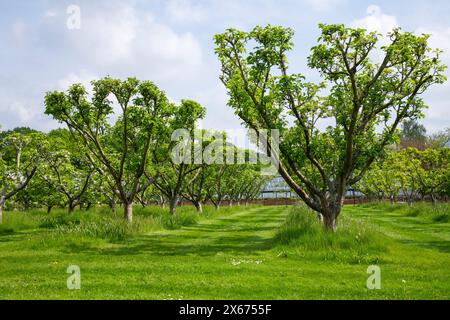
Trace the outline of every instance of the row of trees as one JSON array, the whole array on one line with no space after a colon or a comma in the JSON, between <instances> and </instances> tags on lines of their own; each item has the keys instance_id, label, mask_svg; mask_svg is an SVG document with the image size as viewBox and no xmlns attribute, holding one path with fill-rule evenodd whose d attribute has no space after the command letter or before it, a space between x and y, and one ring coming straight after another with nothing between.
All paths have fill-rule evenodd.
<instances>
[{"instance_id":1,"label":"row of trees","mask_svg":"<svg viewBox=\"0 0 450 320\"><path fill-rule=\"evenodd\" d=\"M4 209L7 199L14 208L46 207L49 211L54 207L66 206L71 213L77 206L88 208L98 204L108 204L115 212L117 203L123 206L125 219L132 222L132 205L138 202L145 206L153 201L170 207L171 213L175 213L177 206L182 200L189 201L201 212L203 202L210 201L218 208L224 200L233 203L247 202L257 197L266 180L265 176L260 174L261 166L257 165L223 161L216 164L194 161L199 153L203 154L210 144L219 144L233 152L241 152L234 146L226 144L224 134L213 134L204 130L199 132L196 128L196 122L205 116L205 108L193 101L183 100L179 106L169 102L164 93L152 83L131 78L124 81L108 78L93 82L94 93L90 97L83 86L75 84L66 92L49 92L45 99L46 113L66 124L68 129L58 129L46 134L26 129L19 129L1 133L0 173L1 177L0 210ZM200 136L199 141L189 144L189 148L180 148L181 162L170 155L181 142L172 138L172 133L181 127L191 137ZM114 103L119 108L120 114L114 111ZM111 119L113 115L118 118L114 123Z\"/></svg>"},{"instance_id":2,"label":"row of trees","mask_svg":"<svg viewBox=\"0 0 450 320\"><path fill-rule=\"evenodd\" d=\"M417 200L423 200L427 197L435 203L437 200L447 198L450 194L450 148L437 148L439 149L428 148L422 151L415 148L407 148L397 152L389 152L385 160L374 164L365 176L355 187L368 198L381 200L389 198L392 202L396 202L400 198L404 199L410 204Z\"/></svg>"},{"instance_id":3,"label":"row of trees","mask_svg":"<svg viewBox=\"0 0 450 320\"><path fill-rule=\"evenodd\" d=\"M441 51L429 48L427 35L418 35L395 28L385 40L379 33L337 25L320 24L321 35L308 58L308 66L319 73L323 81L319 83L307 82L304 76L290 70L287 58L294 45L292 29L274 26L256 27L250 32L231 29L215 36L216 53L221 65L221 80L227 89L229 97L228 104L250 129L256 132L261 143L266 146L273 163L279 164L278 171L287 183L307 205L321 215L326 229L335 230L347 190L359 182L386 152L387 147L398 140L398 125L406 120L420 118L426 106L422 96L432 85L445 83L445 67L440 58ZM126 220L132 220L132 204L150 188L157 190L167 199L173 212L187 180L193 176L201 181L202 166L192 166L173 162L168 155L173 145L169 138L174 129L185 128L192 134L195 130L195 122L204 116L205 109L194 101L182 101L181 105L170 104L166 95L151 82L131 78L124 81L107 78L93 82L93 93L90 97L81 85L73 85L68 92L51 92L45 97L46 114L67 125L83 161L77 165L85 167L87 171L73 179L75 193L74 202L95 174L99 174L109 190L124 206ZM16 171L7 181L12 181L1 192L0 199L3 204L25 187L37 168L37 162L26 167L17 160ZM211 201L218 203L225 197L223 182L205 191ZM204 176L222 178L227 170L220 166ZM47 166L64 166L64 153ZM115 106L120 110L117 122L109 124ZM317 125L320 121L332 124L322 131ZM276 136L266 135L262 131L278 129ZM244 173L234 175L238 181Z\"/></svg>"}]
</instances>

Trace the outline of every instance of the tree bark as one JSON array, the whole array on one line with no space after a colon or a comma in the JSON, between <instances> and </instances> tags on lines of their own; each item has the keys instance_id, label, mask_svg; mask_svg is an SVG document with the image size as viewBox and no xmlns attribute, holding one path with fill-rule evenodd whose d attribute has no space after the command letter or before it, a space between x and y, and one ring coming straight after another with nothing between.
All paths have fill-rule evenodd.
<instances>
[{"instance_id":1,"label":"tree bark","mask_svg":"<svg viewBox=\"0 0 450 320\"><path fill-rule=\"evenodd\" d=\"M198 202L194 202L194 206L196 207L197 211L197 212L202 213L203 211L203 207L201 202L199 200Z\"/></svg>"},{"instance_id":2,"label":"tree bark","mask_svg":"<svg viewBox=\"0 0 450 320\"><path fill-rule=\"evenodd\" d=\"M323 220L323 215L319 212L317 212L317 217L320 222L323 222L324 218Z\"/></svg>"},{"instance_id":3,"label":"tree bark","mask_svg":"<svg viewBox=\"0 0 450 320\"><path fill-rule=\"evenodd\" d=\"M47 214L50 214L52 210L53 206L47 206Z\"/></svg>"},{"instance_id":4,"label":"tree bark","mask_svg":"<svg viewBox=\"0 0 450 320\"><path fill-rule=\"evenodd\" d=\"M170 204L169 202L170 208L170 214L174 215L176 213L176 209L178 204L178 197L174 196L176 197L174 197L169 200Z\"/></svg>"},{"instance_id":5,"label":"tree bark","mask_svg":"<svg viewBox=\"0 0 450 320\"><path fill-rule=\"evenodd\" d=\"M343 198L339 200L331 200L328 204L324 209L322 213L323 220L324 226L327 231L335 232L337 229L337 219L341 211L341 209L343 205Z\"/></svg>"},{"instance_id":6,"label":"tree bark","mask_svg":"<svg viewBox=\"0 0 450 320\"><path fill-rule=\"evenodd\" d=\"M115 200L111 200L109 206L114 216L116 214L117 210L116 206L116 202Z\"/></svg>"},{"instance_id":7,"label":"tree bark","mask_svg":"<svg viewBox=\"0 0 450 320\"><path fill-rule=\"evenodd\" d=\"M75 210L75 206L76 206L73 201L70 201L68 205L68 212L69 214L73 214L74 210Z\"/></svg>"},{"instance_id":8,"label":"tree bark","mask_svg":"<svg viewBox=\"0 0 450 320\"><path fill-rule=\"evenodd\" d=\"M431 197L433 205L434 206L438 205L437 204L437 199L435 194L433 193L431 193Z\"/></svg>"},{"instance_id":9,"label":"tree bark","mask_svg":"<svg viewBox=\"0 0 450 320\"><path fill-rule=\"evenodd\" d=\"M3 222L3 205L4 204L0 203L0 224L4 223Z\"/></svg>"},{"instance_id":10,"label":"tree bark","mask_svg":"<svg viewBox=\"0 0 450 320\"><path fill-rule=\"evenodd\" d=\"M335 214L328 214L323 216L324 218L324 226L327 231L330 231L335 232L337 228L337 218Z\"/></svg>"},{"instance_id":11,"label":"tree bark","mask_svg":"<svg viewBox=\"0 0 450 320\"><path fill-rule=\"evenodd\" d=\"M133 218L133 204L131 203L126 203L128 204L124 204L124 217L127 222L131 223Z\"/></svg>"}]
</instances>

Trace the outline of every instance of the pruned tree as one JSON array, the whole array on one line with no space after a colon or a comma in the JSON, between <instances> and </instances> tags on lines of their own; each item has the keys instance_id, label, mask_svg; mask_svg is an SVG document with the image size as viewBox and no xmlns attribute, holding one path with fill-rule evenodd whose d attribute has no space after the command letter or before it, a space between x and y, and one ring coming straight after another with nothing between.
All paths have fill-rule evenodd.
<instances>
[{"instance_id":1,"label":"pruned tree","mask_svg":"<svg viewBox=\"0 0 450 320\"><path fill-rule=\"evenodd\" d=\"M169 200L169 209L171 214L175 214L181 195L182 191L186 183L186 177L191 173L200 169L200 165L194 163L194 135L196 122L205 116L205 108L196 102L191 100L182 100L180 106L173 106L174 110L174 117L168 123L166 130L166 140L156 148L154 154L154 162L159 164L157 177L154 181L154 186ZM182 130L178 132L185 134L179 136L179 141L172 136L176 130Z\"/></svg>"},{"instance_id":2,"label":"pruned tree","mask_svg":"<svg viewBox=\"0 0 450 320\"><path fill-rule=\"evenodd\" d=\"M44 142L43 135L37 132L21 133L20 129L2 133L0 140L0 223L2 223L3 217L3 210L7 201L26 188L29 183L37 171L40 158L40 147Z\"/></svg>"},{"instance_id":3,"label":"pruned tree","mask_svg":"<svg viewBox=\"0 0 450 320\"><path fill-rule=\"evenodd\" d=\"M193 204L198 212L201 213L203 212L203 205L207 198L207 192L205 188L206 184L206 179L210 169L207 165L203 164L198 169L191 172L190 174L186 175L186 182L184 187L182 191L182 197Z\"/></svg>"},{"instance_id":4,"label":"pruned tree","mask_svg":"<svg viewBox=\"0 0 450 320\"><path fill-rule=\"evenodd\" d=\"M67 92L49 92L45 97L46 114L52 115L55 119L66 124L76 140L86 151L86 156L97 170L109 183L124 207L124 216L127 221L132 222L132 207L137 193L147 185L147 179L143 178L149 159L150 152L159 142L159 132L167 120L171 116L170 105L166 96L156 85L149 81L140 81L134 78L129 78L123 81L107 77L93 82L93 94L90 100L84 86L78 84L72 85ZM111 126L108 120L113 114L113 102L109 97L114 97L121 110L117 122Z\"/></svg>"},{"instance_id":5,"label":"pruned tree","mask_svg":"<svg viewBox=\"0 0 450 320\"><path fill-rule=\"evenodd\" d=\"M385 148L396 140L398 125L406 119L420 117L425 106L421 96L430 86L445 82L444 67L439 57L440 52L429 49L427 35L416 35L396 29L389 34L389 44L379 47L380 34L362 29L347 28L343 25L330 25L320 24L321 34L318 45L312 48L308 61L308 67L318 70L324 82L319 84L307 83L303 75L290 72L286 55L293 49L293 31L287 28L270 26L254 28L250 33L232 29L215 36L216 52L222 67L221 79L229 92L229 104L248 127L258 132L264 129L278 129L281 140L278 153L271 136L265 142L273 159L279 163L279 173L308 206L322 215L326 229L334 231L348 187L359 181L370 167L384 152ZM326 130L319 130L317 122L325 119L333 119ZM382 56L380 62L374 62L373 57L376 52ZM328 88L328 94L324 95L324 87ZM260 139L265 139L265 135L259 134Z\"/></svg>"},{"instance_id":6,"label":"pruned tree","mask_svg":"<svg viewBox=\"0 0 450 320\"><path fill-rule=\"evenodd\" d=\"M439 194L445 194L446 185L448 182L448 173L450 170L450 148L443 148L439 149L428 149L421 151L414 149L410 149L411 163L413 166L413 177L420 186L423 194L430 197L434 204L437 202Z\"/></svg>"},{"instance_id":7,"label":"pruned tree","mask_svg":"<svg viewBox=\"0 0 450 320\"><path fill-rule=\"evenodd\" d=\"M92 166L84 156L68 131L64 129L51 131L48 135L48 147L43 156L45 160L43 164L40 176L51 188L53 193L61 193L66 199L66 203L69 213L73 213L76 207L82 204L84 198L88 190L94 170Z\"/></svg>"}]
</instances>

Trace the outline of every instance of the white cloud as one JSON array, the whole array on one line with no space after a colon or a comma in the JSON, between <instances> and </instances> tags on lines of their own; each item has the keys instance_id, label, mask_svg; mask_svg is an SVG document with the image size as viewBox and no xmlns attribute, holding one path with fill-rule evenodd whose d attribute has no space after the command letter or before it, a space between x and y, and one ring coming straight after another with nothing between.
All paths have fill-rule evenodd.
<instances>
[{"instance_id":1,"label":"white cloud","mask_svg":"<svg viewBox=\"0 0 450 320\"><path fill-rule=\"evenodd\" d=\"M128 75L145 76L145 78L152 78L156 75L161 78L174 77L188 73L192 68L200 64L202 57L201 47L196 38L190 32L177 33L167 25L159 22L151 13L137 12L134 7L124 5L107 12L103 11L97 12L90 16L86 13L83 17L81 30L74 32L69 31L69 45L87 62L94 68L105 70L113 70L123 74L126 70Z\"/></svg>"},{"instance_id":2,"label":"white cloud","mask_svg":"<svg viewBox=\"0 0 450 320\"><path fill-rule=\"evenodd\" d=\"M200 5L196 5L192 4L190 0L171 0L167 2L166 9L168 15L170 19L176 22L185 23L198 23L205 22L208 17L207 11L204 7Z\"/></svg>"},{"instance_id":3,"label":"white cloud","mask_svg":"<svg viewBox=\"0 0 450 320\"><path fill-rule=\"evenodd\" d=\"M371 5L366 9L367 16L361 19L356 20L351 23L351 26L357 28L364 28L370 31L375 31L379 32L384 35L390 32L395 28L399 26L396 16L387 15L383 13L380 7L375 5Z\"/></svg>"},{"instance_id":4,"label":"white cloud","mask_svg":"<svg viewBox=\"0 0 450 320\"><path fill-rule=\"evenodd\" d=\"M8 106L7 111L8 111L16 115L22 123L28 123L37 115L39 110L37 110L30 105L25 103L22 101L14 101Z\"/></svg>"},{"instance_id":5,"label":"white cloud","mask_svg":"<svg viewBox=\"0 0 450 320\"><path fill-rule=\"evenodd\" d=\"M314 10L320 12L327 12L331 11L344 2L344 0L306 0L306 3Z\"/></svg>"},{"instance_id":6,"label":"white cloud","mask_svg":"<svg viewBox=\"0 0 450 320\"><path fill-rule=\"evenodd\" d=\"M82 19L82 28L77 31L69 31L71 35L75 36L73 45L86 54L91 56L101 63L113 63L120 60L129 58L133 49L133 41L136 37L138 29L139 21L133 8L125 6L119 10L111 12L100 12L93 15L83 14Z\"/></svg>"},{"instance_id":7,"label":"white cloud","mask_svg":"<svg viewBox=\"0 0 450 320\"><path fill-rule=\"evenodd\" d=\"M68 74L64 77L58 81L58 85L57 89L65 91L66 90L73 84L78 83L82 84L89 92L91 88L91 81L93 80L97 80L99 77L96 75L85 70L81 70L80 72L76 73L73 72Z\"/></svg>"}]
</instances>

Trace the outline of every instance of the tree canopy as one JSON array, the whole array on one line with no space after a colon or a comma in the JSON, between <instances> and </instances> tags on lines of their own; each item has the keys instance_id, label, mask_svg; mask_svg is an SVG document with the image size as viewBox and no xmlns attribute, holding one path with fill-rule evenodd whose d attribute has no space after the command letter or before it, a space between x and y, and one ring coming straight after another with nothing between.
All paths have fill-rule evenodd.
<instances>
[{"instance_id":1,"label":"tree canopy","mask_svg":"<svg viewBox=\"0 0 450 320\"><path fill-rule=\"evenodd\" d=\"M359 181L377 158L383 154L385 147L396 140L398 125L405 119L420 117L426 105L421 96L430 86L445 82L444 67L439 57L440 51L431 49L428 45L428 35L417 35L397 29L388 34L388 45L380 45L382 35L362 29L347 28L343 25L330 25L320 24L321 35L308 58L308 66L320 73L323 82L317 84L306 81L303 75L290 72L287 56L293 47L293 29L274 26L256 27L250 32L231 29L215 36L216 52L222 67L221 79L229 92L229 104L248 127L259 132L264 129L279 129L281 139L278 153L274 147L272 139L268 138L268 145L273 157L280 161L279 173L307 205L324 216L325 226L330 229L336 229L336 219L340 212L345 194L349 186ZM331 118L334 124L321 131L317 126L318 121ZM380 54L382 59L375 59Z\"/></svg>"}]
</instances>

